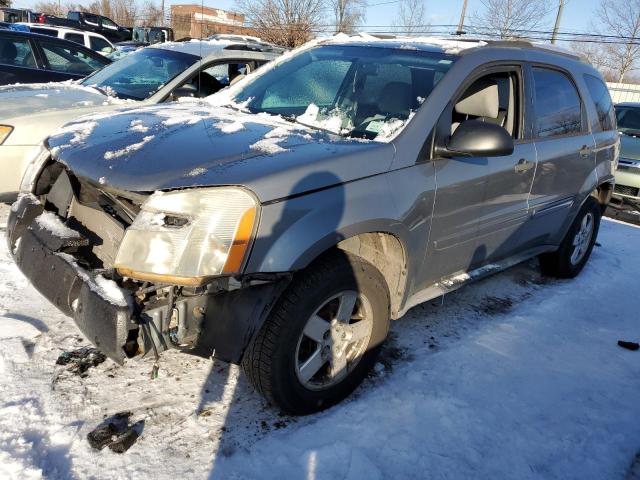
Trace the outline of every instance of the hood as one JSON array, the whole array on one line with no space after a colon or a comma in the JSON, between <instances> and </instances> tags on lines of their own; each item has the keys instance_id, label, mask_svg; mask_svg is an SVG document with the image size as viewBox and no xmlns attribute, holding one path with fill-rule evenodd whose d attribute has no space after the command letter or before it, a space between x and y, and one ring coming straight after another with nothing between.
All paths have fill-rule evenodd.
<instances>
[{"instance_id":1,"label":"hood","mask_svg":"<svg viewBox=\"0 0 640 480\"><path fill-rule=\"evenodd\" d=\"M620 157L627 158L635 160L640 160L640 137L637 137L624 134L620 134Z\"/></svg>"},{"instance_id":2,"label":"hood","mask_svg":"<svg viewBox=\"0 0 640 480\"><path fill-rule=\"evenodd\" d=\"M0 115L0 121L33 114L35 112L39 113L74 108L97 107L111 105L125 105L136 102L127 101L105 95L97 89L76 84L69 82L55 82L43 84L16 85L0 87L0 103L2 107Z\"/></svg>"},{"instance_id":3,"label":"hood","mask_svg":"<svg viewBox=\"0 0 640 480\"><path fill-rule=\"evenodd\" d=\"M200 103L189 102L167 106L156 106L87 117L67 125L47 141L53 157L68 166L78 177L114 190L138 192L216 185L242 185L252 190L264 202L327 186L305 183L304 179L315 173L328 172L333 175L317 175L313 178L333 178L335 184L387 171L393 159L394 149L392 144L347 139L286 121L279 117L265 114L250 114Z\"/></svg>"}]
</instances>

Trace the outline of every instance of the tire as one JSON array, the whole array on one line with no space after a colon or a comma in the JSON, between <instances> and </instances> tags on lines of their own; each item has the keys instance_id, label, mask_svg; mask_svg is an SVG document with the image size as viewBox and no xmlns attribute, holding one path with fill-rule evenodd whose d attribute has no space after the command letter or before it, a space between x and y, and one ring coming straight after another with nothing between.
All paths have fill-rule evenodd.
<instances>
[{"instance_id":1,"label":"tire","mask_svg":"<svg viewBox=\"0 0 640 480\"><path fill-rule=\"evenodd\" d=\"M304 415L325 409L343 400L362 382L375 363L389 327L389 297L386 282L378 270L367 262L342 252L332 252L296 275L277 303L243 357L242 367L250 382L271 404L287 414ZM352 312L345 322L328 319L341 317L341 310ZM330 361L323 361L329 341ZM320 363L323 364L313 376L309 376ZM327 334L323 321L329 325ZM368 337L362 335L366 331L370 331ZM351 299L355 305L349 309Z\"/></svg>"},{"instance_id":2,"label":"tire","mask_svg":"<svg viewBox=\"0 0 640 480\"><path fill-rule=\"evenodd\" d=\"M541 269L544 274L560 278L574 278L580 273L590 256L598 234L602 211L600 203L593 197L588 197L566 234L558 250L554 252L544 254L539 257ZM574 242L580 242L580 255L576 252L578 247ZM591 227L587 228L585 224L590 222ZM588 239L584 235L591 235Z\"/></svg>"}]
</instances>

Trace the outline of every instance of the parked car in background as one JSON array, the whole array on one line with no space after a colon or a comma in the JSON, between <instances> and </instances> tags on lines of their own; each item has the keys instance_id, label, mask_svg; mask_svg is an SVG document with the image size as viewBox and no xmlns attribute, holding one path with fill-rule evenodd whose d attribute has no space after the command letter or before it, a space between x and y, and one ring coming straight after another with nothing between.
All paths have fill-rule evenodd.
<instances>
[{"instance_id":1,"label":"parked car in background","mask_svg":"<svg viewBox=\"0 0 640 480\"><path fill-rule=\"evenodd\" d=\"M43 16L39 21L46 24L51 25L74 28L82 30L91 31L102 35L112 42L126 41L131 39L131 30L127 28L120 26L107 17L88 12L76 11L69 11L66 18L62 18L49 15Z\"/></svg>"},{"instance_id":2,"label":"parked car in background","mask_svg":"<svg viewBox=\"0 0 640 480\"><path fill-rule=\"evenodd\" d=\"M107 39L103 36L99 34L87 31L80 30L72 28L49 26L36 23L19 23L18 25L23 25L27 27L30 32L68 40L79 44L104 55L109 55L115 50L115 46Z\"/></svg>"},{"instance_id":3,"label":"parked car in background","mask_svg":"<svg viewBox=\"0 0 640 480\"><path fill-rule=\"evenodd\" d=\"M63 312L73 317L83 334L114 361L170 348L241 364L253 386L284 413L307 414L333 405L354 390L373 368L391 323L416 305L441 296L467 283L536 256L545 274L573 278L584 268L596 240L601 215L612 193L619 139L606 86L598 71L572 54L525 43L408 39L382 40L339 37L308 45L199 105L160 105L78 120L47 140L43 169L12 210L7 227L9 250L30 282Z\"/></svg>"},{"instance_id":4,"label":"parked car in background","mask_svg":"<svg viewBox=\"0 0 640 480\"><path fill-rule=\"evenodd\" d=\"M26 9L19 9L7 7L2 7L4 8L0 8L0 21L8 23L27 22L36 22L41 15L30 10Z\"/></svg>"},{"instance_id":5,"label":"parked car in background","mask_svg":"<svg viewBox=\"0 0 640 480\"><path fill-rule=\"evenodd\" d=\"M174 34L173 29L166 27L134 27L132 33L132 42L151 44L174 41Z\"/></svg>"},{"instance_id":6,"label":"parked car in background","mask_svg":"<svg viewBox=\"0 0 640 480\"><path fill-rule=\"evenodd\" d=\"M615 197L640 203L640 103L622 103L615 106L617 121L617 126L620 133L620 154L616 176L616 183L614 193Z\"/></svg>"},{"instance_id":7,"label":"parked car in background","mask_svg":"<svg viewBox=\"0 0 640 480\"><path fill-rule=\"evenodd\" d=\"M111 63L109 59L83 46L69 41L42 35L11 30L2 30L0 34L0 85L6 85L16 83L26 84L81 79ZM5 104L1 103L0 115L6 113Z\"/></svg>"},{"instance_id":8,"label":"parked car in background","mask_svg":"<svg viewBox=\"0 0 640 480\"><path fill-rule=\"evenodd\" d=\"M247 74L277 57L278 53L242 50L243 44L236 42L210 41L194 41L182 43L162 43L139 50L99 71L78 83L25 86L0 87L0 124L7 135L0 137L0 170L4 173L0 178L0 201L9 202L15 200L26 168L36 157L43 139L65 123L79 116L98 111L107 111L139 104L144 105L169 102L181 97L202 97L212 94L229 85L231 81Z\"/></svg>"}]
</instances>

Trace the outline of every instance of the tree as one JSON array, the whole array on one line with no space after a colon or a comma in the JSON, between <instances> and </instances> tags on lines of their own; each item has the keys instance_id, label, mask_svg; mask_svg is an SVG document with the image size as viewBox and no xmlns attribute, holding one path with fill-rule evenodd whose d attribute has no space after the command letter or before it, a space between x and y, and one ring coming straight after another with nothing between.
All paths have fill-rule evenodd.
<instances>
[{"instance_id":1,"label":"tree","mask_svg":"<svg viewBox=\"0 0 640 480\"><path fill-rule=\"evenodd\" d=\"M10 7L12 2L10 1L12 0L0 0L0 7Z\"/></svg>"},{"instance_id":2,"label":"tree","mask_svg":"<svg viewBox=\"0 0 640 480\"><path fill-rule=\"evenodd\" d=\"M471 20L472 26L480 27L480 33L498 36L503 39L528 36L526 31L536 30L548 25L549 0L480 0L482 7L481 11L475 13Z\"/></svg>"},{"instance_id":3,"label":"tree","mask_svg":"<svg viewBox=\"0 0 640 480\"><path fill-rule=\"evenodd\" d=\"M314 37L322 18L324 4L322 0L237 0L238 9L245 15L245 21L256 30L257 34L264 40L289 48L299 46Z\"/></svg>"},{"instance_id":4,"label":"tree","mask_svg":"<svg viewBox=\"0 0 640 480\"><path fill-rule=\"evenodd\" d=\"M605 70L610 70L617 82L623 82L626 75L638 69L637 57L640 53L640 0L602 0L595 13L600 23L593 28L597 33L621 37L621 39L615 42L606 38L599 48L599 55L603 58L602 62Z\"/></svg>"},{"instance_id":5,"label":"tree","mask_svg":"<svg viewBox=\"0 0 640 480\"><path fill-rule=\"evenodd\" d=\"M335 33L345 33L350 34L355 32L355 27L363 21L365 16L366 0L329 0L328 4L334 15L335 25Z\"/></svg>"},{"instance_id":6,"label":"tree","mask_svg":"<svg viewBox=\"0 0 640 480\"><path fill-rule=\"evenodd\" d=\"M398 8L398 12L394 24L395 28L399 34L412 36L421 33L426 33L429 29L429 25L425 24L425 5L424 0L400 0Z\"/></svg>"}]
</instances>

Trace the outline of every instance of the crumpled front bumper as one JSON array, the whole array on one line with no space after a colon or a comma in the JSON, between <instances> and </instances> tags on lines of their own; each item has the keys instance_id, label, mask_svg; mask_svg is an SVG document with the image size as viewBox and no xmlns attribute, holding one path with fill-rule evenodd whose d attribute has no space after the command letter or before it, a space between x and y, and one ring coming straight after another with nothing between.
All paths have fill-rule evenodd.
<instances>
[{"instance_id":1,"label":"crumpled front bumper","mask_svg":"<svg viewBox=\"0 0 640 480\"><path fill-rule=\"evenodd\" d=\"M126 357L125 346L129 337L129 331L138 328L132 319L133 310L131 301L125 306L116 304L101 294L101 289L94 280L95 276L78 265L71 256L60 251L69 240L58 236L37 224L35 220L43 211L43 207L33 195L21 196L12 207L7 226L7 239L10 251L17 265L38 291L65 314L72 317L80 330L95 346L116 362L122 364Z\"/></svg>"}]
</instances>

